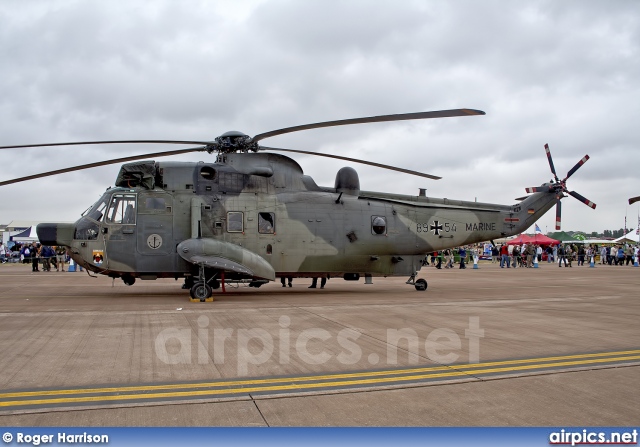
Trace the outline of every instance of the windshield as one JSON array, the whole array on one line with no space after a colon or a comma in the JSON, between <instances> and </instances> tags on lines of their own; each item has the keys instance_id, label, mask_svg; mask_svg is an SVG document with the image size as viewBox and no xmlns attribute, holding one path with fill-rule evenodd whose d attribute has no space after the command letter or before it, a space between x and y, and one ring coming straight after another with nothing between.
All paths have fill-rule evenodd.
<instances>
[{"instance_id":1,"label":"windshield","mask_svg":"<svg viewBox=\"0 0 640 447\"><path fill-rule=\"evenodd\" d=\"M104 215L110 195L109 194L105 194L87 211L82 214L83 217L87 217L98 222L101 221Z\"/></svg>"}]
</instances>

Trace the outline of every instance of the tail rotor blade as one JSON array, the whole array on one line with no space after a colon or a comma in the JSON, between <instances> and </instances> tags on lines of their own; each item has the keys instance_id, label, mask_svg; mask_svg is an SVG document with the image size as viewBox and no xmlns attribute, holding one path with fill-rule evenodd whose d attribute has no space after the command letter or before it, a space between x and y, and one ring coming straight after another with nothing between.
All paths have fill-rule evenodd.
<instances>
[{"instance_id":1,"label":"tail rotor blade","mask_svg":"<svg viewBox=\"0 0 640 447\"><path fill-rule=\"evenodd\" d=\"M556 173L552 158L548 144L545 144L545 149L548 160L550 167L551 171L556 179L558 178Z\"/></svg>"},{"instance_id":2,"label":"tail rotor blade","mask_svg":"<svg viewBox=\"0 0 640 447\"><path fill-rule=\"evenodd\" d=\"M556 222L555 229L559 231L561 228L561 201L559 200L557 201L556 210Z\"/></svg>"},{"instance_id":3,"label":"tail rotor blade","mask_svg":"<svg viewBox=\"0 0 640 447\"><path fill-rule=\"evenodd\" d=\"M636 196L638 197L634 197L629 199L629 203L630 205L638 201L640 201L640 196Z\"/></svg>"},{"instance_id":4,"label":"tail rotor blade","mask_svg":"<svg viewBox=\"0 0 640 447\"><path fill-rule=\"evenodd\" d=\"M572 196L591 208L594 209L596 208L596 204L585 198L585 197L574 191L570 191L567 193Z\"/></svg>"},{"instance_id":5,"label":"tail rotor blade","mask_svg":"<svg viewBox=\"0 0 640 447\"><path fill-rule=\"evenodd\" d=\"M567 174L567 175L564 180L566 180L565 181L575 173L590 157L587 155L584 156Z\"/></svg>"}]
</instances>

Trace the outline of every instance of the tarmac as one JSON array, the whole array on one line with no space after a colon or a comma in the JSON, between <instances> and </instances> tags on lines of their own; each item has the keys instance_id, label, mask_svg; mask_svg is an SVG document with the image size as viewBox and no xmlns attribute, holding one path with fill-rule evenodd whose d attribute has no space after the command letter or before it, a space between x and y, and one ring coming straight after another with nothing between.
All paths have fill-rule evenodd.
<instances>
[{"instance_id":1,"label":"tarmac","mask_svg":"<svg viewBox=\"0 0 640 447\"><path fill-rule=\"evenodd\" d=\"M258 289L228 285L224 294L218 288L214 302L192 302L178 280L137 281L132 287L106 277L90 278L86 272L31 272L30 265L0 264L0 426L553 426L630 426L640 420L640 306L639 302L640 268L629 266L576 266L567 269L543 262L536 268L502 269L496 264L482 260L478 268L440 270L425 266L418 276L428 280L428 291L418 291L403 278L374 278L371 285L331 278L324 289L308 289L311 279L295 279L291 288L273 282Z\"/></svg>"}]
</instances>

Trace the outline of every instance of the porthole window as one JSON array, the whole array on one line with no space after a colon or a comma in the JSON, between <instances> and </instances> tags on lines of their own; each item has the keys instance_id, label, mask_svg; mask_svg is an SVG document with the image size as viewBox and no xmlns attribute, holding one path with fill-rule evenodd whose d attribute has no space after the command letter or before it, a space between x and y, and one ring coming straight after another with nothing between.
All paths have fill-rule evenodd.
<instances>
[{"instance_id":1,"label":"porthole window","mask_svg":"<svg viewBox=\"0 0 640 447\"><path fill-rule=\"evenodd\" d=\"M214 180L216 172L215 169L210 166L205 166L200 169L200 176L207 180Z\"/></svg>"},{"instance_id":2,"label":"porthole window","mask_svg":"<svg viewBox=\"0 0 640 447\"><path fill-rule=\"evenodd\" d=\"M386 234L386 219L385 217L377 216L372 216L372 234L374 234L381 235Z\"/></svg>"}]
</instances>

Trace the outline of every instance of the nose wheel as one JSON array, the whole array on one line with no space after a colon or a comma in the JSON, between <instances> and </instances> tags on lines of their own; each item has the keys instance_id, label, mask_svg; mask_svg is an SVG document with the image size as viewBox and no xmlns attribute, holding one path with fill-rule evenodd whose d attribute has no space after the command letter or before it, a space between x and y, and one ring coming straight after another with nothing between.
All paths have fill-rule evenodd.
<instances>
[{"instance_id":1,"label":"nose wheel","mask_svg":"<svg viewBox=\"0 0 640 447\"><path fill-rule=\"evenodd\" d=\"M209 298L211 298L213 292L211 286L203 282L196 282L190 290L190 295L193 299L198 300L202 302L206 301Z\"/></svg>"}]
</instances>

